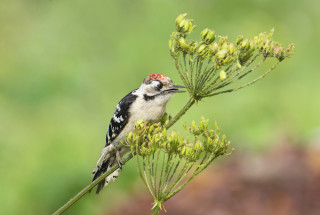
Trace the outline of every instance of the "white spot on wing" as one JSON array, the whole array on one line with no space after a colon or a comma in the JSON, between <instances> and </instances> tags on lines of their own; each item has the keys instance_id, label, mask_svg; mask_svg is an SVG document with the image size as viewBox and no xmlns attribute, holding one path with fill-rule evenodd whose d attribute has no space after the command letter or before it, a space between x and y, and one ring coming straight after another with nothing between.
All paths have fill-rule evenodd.
<instances>
[{"instance_id":1,"label":"white spot on wing","mask_svg":"<svg viewBox=\"0 0 320 215\"><path fill-rule=\"evenodd\" d=\"M118 111L122 110L120 108L120 104L121 103L117 104L116 110Z\"/></svg>"},{"instance_id":2,"label":"white spot on wing","mask_svg":"<svg viewBox=\"0 0 320 215\"><path fill-rule=\"evenodd\" d=\"M122 116L118 117L115 115L113 115L113 119L118 123L119 123L125 120L123 118Z\"/></svg>"}]
</instances>

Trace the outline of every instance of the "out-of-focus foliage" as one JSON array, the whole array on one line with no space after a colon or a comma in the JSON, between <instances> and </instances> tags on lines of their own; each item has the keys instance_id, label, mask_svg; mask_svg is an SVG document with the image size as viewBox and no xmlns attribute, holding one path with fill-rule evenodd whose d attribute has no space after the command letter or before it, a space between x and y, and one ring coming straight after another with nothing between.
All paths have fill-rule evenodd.
<instances>
[{"instance_id":1,"label":"out-of-focus foliage","mask_svg":"<svg viewBox=\"0 0 320 215\"><path fill-rule=\"evenodd\" d=\"M70 1L2 0L0 8L0 188L0 214L50 214L92 180L90 174L103 147L106 129L115 107L119 100L131 90L138 87L145 76L151 73L160 73L171 77L176 83L179 78L168 50L168 39L175 27L172 22L178 14L186 12L201 25L193 31L200 36L200 29L208 27L234 40L240 34L250 37L273 28L276 30L275 39L285 44L295 42L296 52L291 59L280 64L276 71L261 82L233 94L214 97L198 104L189 111L175 127L180 128L182 124L198 118L203 115L217 122L238 150L246 148L263 149L279 134L285 132L291 134L295 139L305 138L319 126L320 92L318 64L318 54L320 27L319 1L310 0L302 1L262 1L224 1L220 0L210 1L171 1L167 0L130 2L124 1ZM130 198L130 194L141 185L134 167L134 162L130 162L125 167L117 181L111 185L98 197L92 194L81 200L69 210L67 214L98 214L107 208L113 208ZM181 94L175 96L168 106L168 112L173 115L188 98Z\"/></svg>"}]
</instances>

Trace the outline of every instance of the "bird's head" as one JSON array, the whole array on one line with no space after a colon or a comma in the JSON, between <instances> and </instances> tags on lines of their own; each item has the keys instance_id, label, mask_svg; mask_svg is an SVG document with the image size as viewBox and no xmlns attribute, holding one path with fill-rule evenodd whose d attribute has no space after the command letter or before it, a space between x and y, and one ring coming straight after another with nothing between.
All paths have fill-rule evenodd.
<instances>
[{"instance_id":1,"label":"bird's head","mask_svg":"<svg viewBox=\"0 0 320 215\"><path fill-rule=\"evenodd\" d=\"M152 100L154 99L166 102L176 93L186 92L179 89L181 88L185 88L183 86L175 85L173 84L172 80L168 77L163 75L157 74L150 74L149 76L144 79L139 89L138 90L146 100Z\"/></svg>"}]
</instances>

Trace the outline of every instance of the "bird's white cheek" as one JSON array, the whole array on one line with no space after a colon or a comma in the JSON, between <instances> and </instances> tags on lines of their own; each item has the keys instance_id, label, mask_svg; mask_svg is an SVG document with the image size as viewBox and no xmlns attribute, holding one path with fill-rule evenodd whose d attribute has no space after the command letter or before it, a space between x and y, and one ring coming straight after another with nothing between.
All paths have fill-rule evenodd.
<instances>
[{"instance_id":1,"label":"bird's white cheek","mask_svg":"<svg viewBox=\"0 0 320 215\"><path fill-rule=\"evenodd\" d=\"M170 94L168 94L161 96L157 98L156 97L156 102L160 105L166 105L166 103L170 100L173 95L171 92Z\"/></svg>"}]
</instances>

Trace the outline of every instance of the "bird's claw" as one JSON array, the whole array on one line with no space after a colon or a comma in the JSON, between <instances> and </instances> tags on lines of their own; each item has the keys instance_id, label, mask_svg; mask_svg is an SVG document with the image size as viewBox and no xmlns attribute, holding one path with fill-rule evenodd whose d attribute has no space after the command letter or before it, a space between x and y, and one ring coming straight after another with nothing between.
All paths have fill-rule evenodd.
<instances>
[{"instance_id":1,"label":"bird's claw","mask_svg":"<svg viewBox=\"0 0 320 215\"><path fill-rule=\"evenodd\" d=\"M121 158L119 150L117 150L116 155L116 161L118 165L120 170L122 170L122 166L124 165Z\"/></svg>"}]
</instances>

